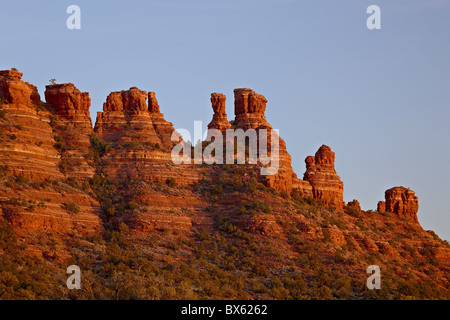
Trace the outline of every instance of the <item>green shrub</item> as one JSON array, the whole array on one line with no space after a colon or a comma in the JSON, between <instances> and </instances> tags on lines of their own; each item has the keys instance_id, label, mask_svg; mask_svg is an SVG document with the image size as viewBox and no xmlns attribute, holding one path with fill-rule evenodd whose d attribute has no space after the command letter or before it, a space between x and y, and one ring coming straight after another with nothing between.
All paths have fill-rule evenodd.
<instances>
[{"instance_id":1,"label":"green shrub","mask_svg":"<svg viewBox=\"0 0 450 320\"><path fill-rule=\"evenodd\" d=\"M0 165L0 177L5 177L9 169L8 165Z\"/></svg>"},{"instance_id":2,"label":"green shrub","mask_svg":"<svg viewBox=\"0 0 450 320\"><path fill-rule=\"evenodd\" d=\"M71 215L76 214L80 212L80 208L77 204L73 203L63 203L62 205L65 210Z\"/></svg>"},{"instance_id":3,"label":"green shrub","mask_svg":"<svg viewBox=\"0 0 450 320\"><path fill-rule=\"evenodd\" d=\"M1 106L1 102L0 105L0 119L6 119L7 110L6 110Z\"/></svg>"},{"instance_id":4,"label":"green shrub","mask_svg":"<svg viewBox=\"0 0 450 320\"><path fill-rule=\"evenodd\" d=\"M90 136L90 140L91 146L88 154L88 158L90 158L94 160L99 160L103 154L111 149L112 149L112 143L107 142L100 138L94 133L93 132Z\"/></svg>"},{"instance_id":5,"label":"green shrub","mask_svg":"<svg viewBox=\"0 0 450 320\"><path fill-rule=\"evenodd\" d=\"M169 178L166 181L166 183L169 187L174 188L172 187L176 187L177 184L175 179L173 178Z\"/></svg>"},{"instance_id":6,"label":"green shrub","mask_svg":"<svg viewBox=\"0 0 450 320\"><path fill-rule=\"evenodd\" d=\"M20 184L25 184L29 182L29 179L26 177L21 173L17 176L16 177L16 182Z\"/></svg>"}]
</instances>

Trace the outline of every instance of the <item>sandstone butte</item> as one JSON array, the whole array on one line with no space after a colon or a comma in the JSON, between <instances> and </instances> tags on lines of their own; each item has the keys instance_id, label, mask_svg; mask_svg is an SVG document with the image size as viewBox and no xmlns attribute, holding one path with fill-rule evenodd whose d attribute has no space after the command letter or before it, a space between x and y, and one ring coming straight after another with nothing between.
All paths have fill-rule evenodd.
<instances>
[{"instance_id":1,"label":"sandstone butte","mask_svg":"<svg viewBox=\"0 0 450 320\"><path fill-rule=\"evenodd\" d=\"M385 200L378 203L376 211L363 212L358 201L354 200L346 205L343 199L343 183L335 169L335 154L329 146L322 145L313 156L305 157L306 169L301 180L294 172L285 142L279 138L279 172L271 176L255 175L250 169L236 172L241 175L236 184L255 178L260 198L271 204L272 211L253 206L251 215L235 214L240 210L248 210L259 197L237 193L222 194L222 186L227 187L224 169L216 165L172 164L170 152L175 143L170 139L175 130L172 124L165 120L154 92L146 92L135 87L109 94L93 126L89 111L91 104L88 92L81 92L71 83L48 85L45 91L45 104L41 99L36 87L21 80L22 73L14 70L0 71L0 162L3 173L3 182L0 189L0 208L2 219L7 221L24 241L29 241L28 253L40 256L43 249L30 241L32 232L44 231L54 233L60 244L62 260L70 257L69 251L63 244L63 239L75 231L88 237L104 230L105 221L115 224L126 223L137 235L167 228L187 233L201 229L213 230L220 215L239 228L256 234L287 239L276 212L292 211L286 221L295 221L300 235L309 241L326 236L336 248L350 243L356 252L384 252L387 256L401 257L384 238L374 239L355 223L353 214L379 225L388 220L404 224L415 230L417 238L409 242L418 247L434 246L443 269L449 268L449 248L420 227L418 219L418 198L412 190L402 187L395 187L385 191ZM247 88L234 89L234 121L228 121L225 109L226 96L220 93L212 93L210 99L214 115L207 129L217 129L224 133L226 129L272 129L265 116L267 98ZM344 230L331 223L317 224L309 220L290 204L280 202L290 198L302 199L330 209L338 219L352 226ZM99 195L98 186L114 186L113 192L107 196ZM192 190L193 186L206 186L219 188L203 194ZM120 207L119 201L135 204ZM138 184L144 185L147 189L139 189ZM176 188L168 190L168 185Z\"/></svg>"}]
</instances>

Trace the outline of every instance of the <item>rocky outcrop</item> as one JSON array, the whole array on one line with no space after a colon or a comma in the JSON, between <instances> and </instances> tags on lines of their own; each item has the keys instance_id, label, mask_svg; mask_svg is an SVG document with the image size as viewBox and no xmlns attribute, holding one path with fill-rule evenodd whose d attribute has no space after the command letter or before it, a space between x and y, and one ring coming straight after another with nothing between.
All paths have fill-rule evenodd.
<instances>
[{"instance_id":1,"label":"rocky outcrop","mask_svg":"<svg viewBox=\"0 0 450 320\"><path fill-rule=\"evenodd\" d=\"M51 114L45 109L40 101L39 95L35 87L21 80L22 73L12 70L0 71L0 99L3 115L0 119L1 128L0 143L0 164L8 166L10 175L21 175L30 179L42 181L48 179L53 179L62 178L63 176L59 169L60 155L58 151L55 147L55 142L52 129L49 118Z\"/></svg>"},{"instance_id":2,"label":"rocky outcrop","mask_svg":"<svg viewBox=\"0 0 450 320\"><path fill-rule=\"evenodd\" d=\"M305 159L306 167L306 171L303 178L311 184L314 198L321 201L327 205L331 205L340 210L342 210L344 204L343 199L343 182L341 181L334 168L335 154L327 145L322 145L316 153L315 156L309 156Z\"/></svg>"},{"instance_id":3,"label":"rocky outcrop","mask_svg":"<svg viewBox=\"0 0 450 320\"><path fill-rule=\"evenodd\" d=\"M160 109L158 101L157 101L155 92L149 92L148 95L148 109L150 113L160 113Z\"/></svg>"},{"instance_id":4,"label":"rocky outcrop","mask_svg":"<svg viewBox=\"0 0 450 320\"><path fill-rule=\"evenodd\" d=\"M45 93L46 102L55 108L56 115L57 114L65 117L76 116L80 114L84 114L89 113L90 103L91 103L89 93L85 92L82 92L76 88L74 84L70 83L66 83L62 84L47 85ZM88 123L90 123L92 128L92 123L89 115Z\"/></svg>"},{"instance_id":5,"label":"rocky outcrop","mask_svg":"<svg viewBox=\"0 0 450 320\"><path fill-rule=\"evenodd\" d=\"M395 214L399 216L413 221L418 222L417 214L419 207L418 198L415 194L415 192L405 187L400 186L398 187L394 187L385 191L385 195L386 211Z\"/></svg>"},{"instance_id":6,"label":"rocky outcrop","mask_svg":"<svg viewBox=\"0 0 450 320\"><path fill-rule=\"evenodd\" d=\"M161 146L167 150L171 150L173 146L178 142L172 142L172 135L175 133L180 138L176 141L182 141L181 137L175 130L172 123L165 121L164 114L160 112L159 105L154 92L149 92L148 97L149 104L148 109L150 113L150 117L154 127L156 133L161 142Z\"/></svg>"},{"instance_id":7,"label":"rocky outcrop","mask_svg":"<svg viewBox=\"0 0 450 320\"><path fill-rule=\"evenodd\" d=\"M385 201L379 201L377 204L377 212L381 213L385 213L386 211L386 205Z\"/></svg>"},{"instance_id":8,"label":"rocky outcrop","mask_svg":"<svg viewBox=\"0 0 450 320\"><path fill-rule=\"evenodd\" d=\"M191 167L174 165L171 156L171 151L176 142L170 141L174 130L172 123L166 121L160 110L155 94L146 92L133 87L129 90L111 93L105 102L103 112L98 112L94 132L102 139L112 144L112 148L103 155L102 159L109 164L103 166L103 171L113 178L139 177L154 182L164 182L168 179L172 179L178 185L184 185L191 184L200 179L200 174ZM146 97L148 97L150 106L147 108Z\"/></svg>"},{"instance_id":9,"label":"rocky outcrop","mask_svg":"<svg viewBox=\"0 0 450 320\"><path fill-rule=\"evenodd\" d=\"M90 106L90 100L89 93L80 91L71 83L47 85L46 87L45 96L48 106L53 112L52 122L55 135L60 136L59 146L63 169L69 176L86 179L92 177L94 173L94 168L88 164L87 157L90 146L90 136L93 132L92 123L89 110Z\"/></svg>"},{"instance_id":10,"label":"rocky outcrop","mask_svg":"<svg viewBox=\"0 0 450 320\"><path fill-rule=\"evenodd\" d=\"M234 89L235 103L235 125L237 128L241 128L245 130L251 128L255 129L258 128L267 128L272 127L266 122L265 112L267 100L264 96L257 93L250 89L246 88L238 88Z\"/></svg>"},{"instance_id":11,"label":"rocky outcrop","mask_svg":"<svg viewBox=\"0 0 450 320\"><path fill-rule=\"evenodd\" d=\"M107 98L103 106L103 112L98 112L94 132L101 138L109 142L120 143L129 143L133 141L145 139L149 143L161 145L162 143L156 132L151 119L146 102L148 92L140 90L135 87L133 87L128 90L110 93Z\"/></svg>"},{"instance_id":12,"label":"rocky outcrop","mask_svg":"<svg viewBox=\"0 0 450 320\"><path fill-rule=\"evenodd\" d=\"M225 112L225 107L226 95L219 93L211 93L211 99L212 107L214 112L212 121L208 125L208 129L216 129L222 132L222 134L225 134L226 129L231 129L232 125L228 122L227 118L227 114Z\"/></svg>"},{"instance_id":13,"label":"rocky outcrop","mask_svg":"<svg viewBox=\"0 0 450 320\"><path fill-rule=\"evenodd\" d=\"M126 113L138 113L141 111L148 111L146 102L147 96L147 92L140 90L136 87L132 87L128 90L124 90L119 92L113 92L109 94L105 103L104 102L103 110L107 112L110 111L120 111Z\"/></svg>"},{"instance_id":14,"label":"rocky outcrop","mask_svg":"<svg viewBox=\"0 0 450 320\"><path fill-rule=\"evenodd\" d=\"M135 87L133 87L128 90L117 92L113 92L108 96L103 108L103 112L98 112L94 132L106 141L117 143L129 143L133 141L146 143L156 147L170 149L175 144L171 141L171 137L174 130L172 123L166 121L163 114L159 112L159 105L153 92L148 93L149 103L149 108L146 102L148 92L140 90Z\"/></svg>"},{"instance_id":15,"label":"rocky outcrop","mask_svg":"<svg viewBox=\"0 0 450 320\"><path fill-rule=\"evenodd\" d=\"M351 200L353 201L347 203L347 207L349 208L353 208L353 210L356 210L359 214L362 211L360 205L359 201L355 199Z\"/></svg>"},{"instance_id":16,"label":"rocky outcrop","mask_svg":"<svg viewBox=\"0 0 450 320\"><path fill-rule=\"evenodd\" d=\"M28 107L40 101L40 97L36 87L28 83L21 80L23 74L17 71L13 70L2 70L0 73L0 97L4 103L17 105L15 106L20 107Z\"/></svg>"},{"instance_id":17,"label":"rocky outcrop","mask_svg":"<svg viewBox=\"0 0 450 320\"><path fill-rule=\"evenodd\" d=\"M290 194L293 189L294 184L298 189L307 192L307 186L298 181L298 179L292 168L291 161L291 157L286 149L286 143L276 132L272 133L272 127L267 121L265 115L267 100L263 95L259 94L248 88L238 88L234 90L235 102L234 100L235 111L234 128L243 130L244 132L250 129L255 129L258 137L259 142L261 130L266 130L267 138L262 140L267 144L267 155L278 161L278 171L274 174L262 176L262 179L266 186L273 188L279 192L283 191ZM220 101L225 98L219 96L215 98L217 102L216 107L220 113L225 105ZM272 150L272 139L278 139L278 147ZM258 150L258 158L260 156Z\"/></svg>"},{"instance_id":18,"label":"rocky outcrop","mask_svg":"<svg viewBox=\"0 0 450 320\"><path fill-rule=\"evenodd\" d=\"M75 166L78 160L83 161L87 169L80 169L81 174L85 179L93 172L93 168L88 166L84 157L89 147L89 133L93 131L89 113L89 94L79 92L73 84L67 84L48 86L46 92L47 104L43 103L35 87L21 80L22 74L15 70L0 71L0 98L3 115L0 119L0 162L6 173L1 179L0 199L3 215L13 227L27 236L29 232L52 232L59 238L75 231L85 235L91 235L103 229L98 215L99 203L88 194L65 183L66 179L74 172L64 172L62 165L67 162ZM79 210L75 215L64 208L67 203L76 204Z\"/></svg>"}]
</instances>

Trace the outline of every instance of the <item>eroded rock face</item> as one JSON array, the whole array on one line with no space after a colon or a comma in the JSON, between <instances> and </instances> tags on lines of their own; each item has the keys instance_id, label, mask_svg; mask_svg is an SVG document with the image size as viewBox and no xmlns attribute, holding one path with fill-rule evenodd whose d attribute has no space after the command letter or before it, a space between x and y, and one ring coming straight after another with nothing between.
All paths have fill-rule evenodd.
<instances>
[{"instance_id":1,"label":"eroded rock face","mask_svg":"<svg viewBox=\"0 0 450 320\"><path fill-rule=\"evenodd\" d=\"M55 117L53 117L53 128L55 135L60 137L64 143L64 150L60 150L63 165L69 176L80 178L91 178L94 174L94 168L88 164L86 155L88 154L90 146L90 136L93 132L92 123L89 110L91 101L88 93L79 91L73 83L65 83L66 84L47 85L45 95L47 103L54 111Z\"/></svg>"},{"instance_id":2,"label":"eroded rock face","mask_svg":"<svg viewBox=\"0 0 450 320\"><path fill-rule=\"evenodd\" d=\"M226 95L219 93L211 93L211 99L212 107L214 112L212 121L208 125L208 129L216 129L222 132L222 134L225 134L226 130L232 128L231 124L227 121L227 115L225 112L225 107Z\"/></svg>"},{"instance_id":3,"label":"eroded rock face","mask_svg":"<svg viewBox=\"0 0 450 320\"><path fill-rule=\"evenodd\" d=\"M235 103L235 123L236 127L244 129L253 128L253 129L261 127L266 128L272 127L266 122L265 112L267 100L264 96L257 93L250 89L246 88L238 88L234 89Z\"/></svg>"},{"instance_id":4,"label":"eroded rock face","mask_svg":"<svg viewBox=\"0 0 450 320\"><path fill-rule=\"evenodd\" d=\"M225 105L226 97L224 94L218 93L211 93L211 101L214 114L223 115L225 114Z\"/></svg>"},{"instance_id":5,"label":"eroded rock face","mask_svg":"<svg viewBox=\"0 0 450 320\"><path fill-rule=\"evenodd\" d=\"M98 112L94 132L100 137L108 142L123 143L128 143L137 139L142 140L144 136L146 141L150 143L161 145L162 143L155 130L146 102L147 96L147 92L134 87L129 88L131 89L110 93L103 106L103 112Z\"/></svg>"},{"instance_id":6,"label":"eroded rock face","mask_svg":"<svg viewBox=\"0 0 450 320\"><path fill-rule=\"evenodd\" d=\"M314 157L309 156L305 159L306 167L306 171L303 179L309 182L312 186L313 192L313 196L315 199L323 201L327 205L333 205L338 209L342 210L344 202L343 201L343 182L341 181L334 168L335 154L327 145L322 145L316 153Z\"/></svg>"},{"instance_id":7,"label":"eroded rock face","mask_svg":"<svg viewBox=\"0 0 450 320\"><path fill-rule=\"evenodd\" d=\"M158 101L157 101L155 92L149 92L148 95L148 109L150 113L160 113L160 109Z\"/></svg>"},{"instance_id":8,"label":"eroded rock face","mask_svg":"<svg viewBox=\"0 0 450 320\"><path fill-rule=\"evenodd\" d=\"M353 201L347 203L347 207L351 207L355 209L357 212L361 212L362 211L360 205L359 201L355 199L351 200Z\"/></svg>"},{"instance_id":9,"label":"eroded rock face","mask_svg":"<svg viewBox=\"0 0 450 320\"><path fill-rule=\"evenodd\" d=\"M172 177L178 185L194 183L199 178L199 174L182 166L174 165L171 158L171 149L177 143L170 140L175 130L172 123L166 121L159 109L159 105L154 92L148 93L149 103L149 108L145 100L147 93L136 88L130 88L130 90L112 93L108 96L103 112L98 112L94 132L101 138L111 143L115 146L102 157L111 164L104 167L104 171L113 178L130 176L143 178L157 182L164 182Z\"/></svg>"},{"instance_id":10,"label":"eroded rock face","mask_svg":"<svg viewBox=\"0 0 450 320\"><path fill-rule=\"evenodd\" d=\"M146 102L147 96L147 92L140 90L136 87L132 87L128 90L124 90L119 92L113 92L109 94L105 103L104 102L103 111L121 111L129 113L136 113L140 111L148 111Z\"/></svg>"},{"instance_id":11,"label":"eroded rock face","mask_svg":"<svg viewBox=\"0 0 450 320\"><path fill-rule=\"evenodd\" d=\"M28 83L21 80L23 74L17 71L13 70L2 70L0 73L0 98L4 100L5 103L10 104L29 106L40 101L40 97L36 87Z\"/></svg>"},{"instance_id":12,"label":"eroded rock face","mask_svg":"<svg viewBox=\"0 0 450 320\"><path fill-rule=\"evenodd\" d=\"M418 221L417 214L419 206L418 202L418 198L415 194L415 192L405 187L400 186L398 187L394 187L385 191L386 209L387 212L390 212L413 221Z\"/></svg>"},{"instance_id":13,"label":"eroded rock face","mask_svg":"<svg viewBox=\"0 0 450 320\"><path fill-rule=\"evenodd\" d=\"M36 87L29 84L21 80L22 73L12 70L0 71L0 96L1 106L6 114L0 119L0 138L1 143L0 154L0 163L8 166L11 175L21 175L31 179L40 181L48 179L55 179L63 177L59 169L60 155L54 146L55 142L52 128L49 124L49 117L50 113L42 106Z\"/></svg>"},{"instance_id":14,"label":"eroded rock face","mask_svg":"<svg viewBox=\"0 0 450 320\"><path fill-rule=\"evenodd\" d=\"M45 96L47 103L51 104L56 110L57 114L64 115L73 114L77 111L81 111L88 112L89 110L91 101L90 100L89 93L85 92L81 92L76 88L74 84L70 83L66 83L62 84L48 85L46 87Z\"/></svg>"},{"instance_id":15,"label":"eroded rock face","mask_svg":"<svg viewBox=\"0 0 450 320\"><path fill-rule=\"evenodd\" d=\"M65 84L47 87L46 94L47 104L42 103L36 87L21 80L22 74L15 70L0 71L0 96L5 114L0 119L0 163L7 166L6 176L12 185L5 185L0 188L0 211L9 212L8 222L17 230L28 236L28 232L54 232L57 238L63 238L76 229L81 234L91 235L102 230L101 220L98 215L99 203L89 195L65 184L66 178L75 176L87 179L94 170L87 164L84 156L90 146L89 133L93 131L89 113L89 97L87 93L82 93L72 84ZM16 198L33 203L43 203L31 211L11 200ZM72 215L65 209L63 203L74 202L80 209L77 215ZM76 170L63 172L62 167L65 160L73 165ZM22 181L21 191L17 193L17 181ZM87 170L79 161L83 161Z\"/></svg>"},{"instance_id":16,"label":"eroded rock face","mask_svg":"<svg viewBox=\"0 0 450 320\"><path fill-rule=\"evenodd\" d=\"M386 205L385 201L379 201L377 204L377 212L381 213L385 213L386 211Z\"/></svg>"},{"instance_id":17,"label":"eroded rock face","mask_svg":"<svg viewBox=\"0 0 450 320\"><path fill-rule=\"evenodd\" d=\"M238 88L234 89L235 103L235 114L234 125L235 129L242 129L244 132L250 129L256 130L259 142L261 130L265 130L267 139L263 139L263 143L267 144L268 155L277 158L278 164L278 171L276 174L268 175L262 177L266 186L273 188L277 191L283 191L290 194L294 186L298 191L302 191L308 192L308 186L299 181L291 166L291 157L287 151L285 141L276 133L272 133L272 127L267 121L265 115L267 100L263 95L259 94L248 88ZM278 148L272 149L272 139L278 139ZM218 103L217 109L220 110L220 103Z\"/></svg>"},{"instance_id":18,"label":"eroded rock face","mask_svg":"<svg viewBox=\"0 0 450 320\"><path fill-rule=\"evenodd\" d=\"M235 115L246 113L259 114L263 116L265 112L267 100L264 96L257 93L250 89L246 88L238 88L234 89L235 99Z\"/></svg>"}]
</instances>

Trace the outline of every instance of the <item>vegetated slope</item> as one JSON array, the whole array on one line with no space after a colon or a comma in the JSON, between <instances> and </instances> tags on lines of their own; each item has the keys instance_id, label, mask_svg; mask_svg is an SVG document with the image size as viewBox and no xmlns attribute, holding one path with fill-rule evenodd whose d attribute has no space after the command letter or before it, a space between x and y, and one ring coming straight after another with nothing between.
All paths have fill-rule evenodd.
<instances>
[{"instance_id":1,"label":"vegetated slope","mask_svg":"<svg viewBox=\"0 0 450 320\"><path fill-rule=\"evenodd\" d=\"M170 157L173 128L160 112L155 95L135 88L110 94L93 130L90 120L88 94L79 92L72 84L47 86L45 105L32 86L20 80L21 74L16 71L1 71L0 87L2 103L0 113L0 299L257 299L403 299L408 298L449 299L449 245L431 231L424 231L415 218L415 202L403 195L411 192L398 189L389 192L388 205L391 212L361 211L358 201L342 204L342 184L334 169L334 153L325 145L314 156L306 158L307 170L303 181L293 173L284 142L280 142L282 168L275 177L260 176L260 165L174 165ZM225 96L212 94L214 116L210 128L270 128L264 117L266 99L248 89L236 89L236 119L229 123L224 112ZM82 290L68 290L66 286L66 267L72 264L80 266L82 273ZM370 290L366 288L367 266L380 265L382 275L381 290Z\"/></svg>"}]
</instances>

